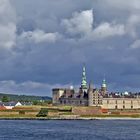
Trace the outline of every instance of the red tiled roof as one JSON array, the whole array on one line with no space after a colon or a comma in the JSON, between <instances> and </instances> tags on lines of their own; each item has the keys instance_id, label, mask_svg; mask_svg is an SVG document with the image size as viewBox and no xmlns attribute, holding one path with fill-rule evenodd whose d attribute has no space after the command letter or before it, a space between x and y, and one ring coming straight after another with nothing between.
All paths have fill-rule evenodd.
<instances>
[{"instance_id":1,"label":"red tiled roof","mask_svg":"<svg viewBox=\"0 0 140 140\"><path fill-rule=\"evenodd\" d=\"M0 106L0 110L5 110L6 108L4 106Z\"/></svg>"}]
</instances>

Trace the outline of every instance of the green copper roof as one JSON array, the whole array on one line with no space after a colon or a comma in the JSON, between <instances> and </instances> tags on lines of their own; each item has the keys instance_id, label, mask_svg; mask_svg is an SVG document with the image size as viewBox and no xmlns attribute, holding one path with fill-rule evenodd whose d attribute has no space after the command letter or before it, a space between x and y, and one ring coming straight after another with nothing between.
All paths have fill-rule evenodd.
<instances>
[{"instance_id":1,"label":"green copper roof","mask_svg":"<svg viewBox=\"0 0 140 140\"><path fill-rule=\"evenodd\" d=\"M106 87L107 85L106 84L106 80L104 78L102 82L102 87Z\"/></svg>"},{"instance_id":2,"label":"green copper roof","mask_svg":"<svg viewBox=\"0 0 140 140\"><path fill-rule=\"evenodd\" d=\"M81 87L83 88L87 88L86 73L86 69L84 65L83 67L82 78Z\"/></svg>"},{"instance_id":3,"label":"green copper roof","mask_svg":"<svg viewBox=\"0 0 140 140\"><path fill-rule=\"evenodd\" d=\"M106 80L104 78L103 80L103 84L106 84Z\"/></svg>"}]
</instances>

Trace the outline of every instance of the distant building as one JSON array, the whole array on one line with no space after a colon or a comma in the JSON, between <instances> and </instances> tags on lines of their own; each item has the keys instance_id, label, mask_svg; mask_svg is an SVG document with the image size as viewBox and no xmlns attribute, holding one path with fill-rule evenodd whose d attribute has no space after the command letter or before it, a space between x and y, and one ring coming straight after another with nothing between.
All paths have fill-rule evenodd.
<instances>
[{"instance_id":1,"label":"distant building","mask_svg":"<svg viewBox=\"0 0 140 140\"><path fill-rule=\"evenodd\" d=\"M78 92L74 92L76 91L72 88L68 89L60 88L56 88L52 90L53 98L53 104L56 105L61 105L80 106L99 106L103 108L110 109L140 109L140 97L139 95L131 94L126 94L122 95L114 93L108 93L107 88L106 80L104 78L100 89L95 89L91 83L87 87L86 74L86 68L84 65L82 75L82 80L81 85Z\"/></svg>"},{"instance_id":2,"label":"distant building","mask_svg":"<svg viewBox=\"0 0 140 140\"><path fill-rule=\"evenodd\" d=\"M21 106L23 105L19 102L0 102L0 104L1 108L10 109L12 109L17 106Z\"/></svg>"},{"instance_id":3,"label":"distant building","mask_svg":"<svg viewBox=\"0 0 140 140\"><path fill-rule=\"evenodd\" d=\"M32 102L20 102L22 106L29 106L33 105Z\"/></svg>"}]
</instances>

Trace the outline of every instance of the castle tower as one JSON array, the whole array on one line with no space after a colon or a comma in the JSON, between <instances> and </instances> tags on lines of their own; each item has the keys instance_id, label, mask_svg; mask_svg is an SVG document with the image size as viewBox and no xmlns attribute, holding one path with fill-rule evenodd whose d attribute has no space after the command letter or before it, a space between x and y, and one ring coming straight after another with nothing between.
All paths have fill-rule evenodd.
<instances>
[{"instance_id":1,"label":"castle tower","mask_svg":"<svg viewBox=\"0 0 140 140\"><path fill-rule=\"evenodd\" d=\"M103 96L107 94L107 86L105 78L104 78L102 82L101 88L101 92Z\"/></svg>"},{"instance_id":2,"label":"castle tower","mask_svg":"<svg viewBox=\"0 0 140 140\"><path fill-rule=\"evenodd\" d=\"M92 82L89 83L89 87L88 91L93 91L94 87Z\"/></svg>"},{"instance_id":3,"label":"castle tower","mask_svg":"<svg viewBox=\"0 0 140 140\"><path fill-rule=\"evenodd\" d=\"M82 76L82 80L80 89L84 92L87 92L87 87L86 74L86 68L84 64L83 69Z\"/></svg>"},{"instance_id":4,"label":"castle tower","mask_svg":"<svg viewBox=\"0 0 140 140\"><path fill-rule=\"evenodd\" d=\"M92 106L93 102L93 92L94 88L93 90L93 85L90 81L88 92L88 106Z\"/></svg>"}]
</instances>

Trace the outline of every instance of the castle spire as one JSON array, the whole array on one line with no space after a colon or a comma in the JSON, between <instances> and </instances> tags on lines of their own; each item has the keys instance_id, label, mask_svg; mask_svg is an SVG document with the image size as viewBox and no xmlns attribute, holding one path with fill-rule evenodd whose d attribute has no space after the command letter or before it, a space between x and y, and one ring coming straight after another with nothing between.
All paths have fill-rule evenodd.
<instances>
[{"instance_id":1,"label":"castle spire","mask_svg":"<svg viewBox=\"0 0 140 140\"><path fill-rule=\"evenodd\" d=\"M107 87L105 77L102 82L102 87L106 88Z\"/></svg>"},{"instance_id":2,"label":"castle spire","mask_svg":"<svg viewBox=\"0 0 140 140\"><path fill-rule=\"evenodd\" d=\"M104 78L102 82L101 89L102 95L106 95L107 93L107 86L105 78Z\"/></svg>"},{"instance_id":3,"label":"castle spire","mask_svg":"<svg viewBox=\"0 0 140 140\"><path fill-rule=\"evenodd\" d=\"M82 77L81 88L83 89L87 89L87 85L86 76L86 68L84 64L83 68Z\"/></svg>"}]
</instances>

